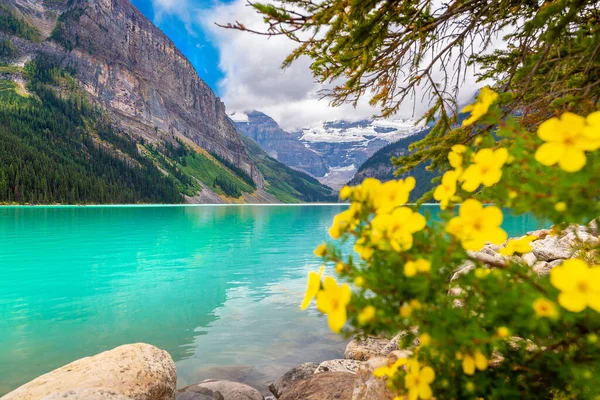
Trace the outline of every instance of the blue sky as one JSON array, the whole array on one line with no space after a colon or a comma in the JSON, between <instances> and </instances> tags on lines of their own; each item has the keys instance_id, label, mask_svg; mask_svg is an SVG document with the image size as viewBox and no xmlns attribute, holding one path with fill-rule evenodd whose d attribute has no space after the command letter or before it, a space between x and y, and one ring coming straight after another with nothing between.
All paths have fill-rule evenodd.
<instances>
[{"instance_id":1,"label":"blue sky","mask_svg":"<svg viewBox=\"0 0 600 400\"><path fill-rule=\"evenodd\" d=\"M219 53L217 47L208 39L206 34L199 24L185 23L175 13L155 12L155 5L152 0L131 0L134 5L151 21L161 29L176 45L193 64L201 78L220 96L218 82L224 78L224 74L219 68ZM215 5L215 1L205 0L196 0L194 1L186 2L185 7L189 7L199 12L213 8ZM219 1L218 3L228 3L232 1Z\"/></svg>"},{"instance_id":2,"label":"blue sky","mask_svg":"<svg viewBox=\"0 0 600 400\"><path fill-rule=\"evenodd\" d=\"M268 37L216 27L214 23L241 22L251 29L262 31L266 28L262 16L249 6L247 0L131 0L136 7L168 36L192 63L200 76L224 102L229 113L253 110L262 111L276 120L282 128L291 131L317 125L323 121L340 120L354 121L373 117L379 111L368 104L369 96L362 97L355 109L350 105L329 108L329 99L321 99L319 90L331 87L339 82L324 84L316 82L310 71L311 60L304 56L283 71L280 64L296 47L295 43L284 37ZM413 100L403 104L396 118L400 119L420 117L427 108L428 100L417 94ZM463 100L470 98L477 87L472 76L468 76L463 86L467 89Z\"/></svg>"}]
</instances>

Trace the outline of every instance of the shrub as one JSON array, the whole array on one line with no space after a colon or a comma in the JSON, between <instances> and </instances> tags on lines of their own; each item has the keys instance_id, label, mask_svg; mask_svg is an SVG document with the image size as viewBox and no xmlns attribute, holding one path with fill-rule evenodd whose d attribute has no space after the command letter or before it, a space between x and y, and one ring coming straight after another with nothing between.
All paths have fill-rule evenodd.
<instances>
[{"instance_id":1,"label":"shrub","mask_svg":"<svg viewBox=\"0 0 600 400\"><path fill-rule=\"evenodd\" d=\"M600 388L596 383L600 374L600 264L597 241L577 258L566 261L547 276L538 276L522 259L509 256L530 252L533 235L511 240L502 251L505 260L490 268L477 259L472 252L482 250L486 241L501 245L508 237L501 227L503 216L500 207L510 207L516 212L531 212L537 219L552 222L556 234L572 223L588 222L600 214L600 112L594 112L585 117L568 112L542 123L534 134L522 127L514 117L501 119L501 98L489 88L484 88L471 109L471 116L464 124L497 124L498 143L490 133L472 146L455 145L447 156L452 167L446 172L434 195L444 210L439 221L427 221L415 205L406 204L416 181L412 178L383 183L367 177L359 186L342 188L341 197L352 201L350 207L335 217L328 234L341 242L354 242L355 255L349 255L333 243L320 245L314 252L334 267L339 279L355 283L353 289L346 283L339 284L330 274L311 272L304 307L315 296L317 309L327 315L330 328L336 332L392 335L402 331L409 332L399 347L409 347L416 338L420 341L412 356L376 370L374 375L388 379L388 385L400 395L408 395L410 399L449 398L599 398ZM448 282L458 267L467 261L475 262L476 268L451 283L460 289L450 296Z\"/></svg>"}]
</instances>

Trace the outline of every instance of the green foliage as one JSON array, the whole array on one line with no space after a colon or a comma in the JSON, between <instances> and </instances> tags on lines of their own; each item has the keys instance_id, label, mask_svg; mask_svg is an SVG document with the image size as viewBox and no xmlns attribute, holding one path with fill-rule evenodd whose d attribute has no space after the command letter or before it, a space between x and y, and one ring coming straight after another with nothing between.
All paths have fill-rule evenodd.
<instances>
[{"instance_id":1,"label":"green foliage","mask_svg":"<svg viewBox=\"0 0 600 400\"><path fill-rule=\"evenodd\" d=\"M256 187L255 183L250 175L249 176L246 172L236 165L232 163L215 153L211 153L212 156L234 173L248 184L254 188Z\"/></svg>"},{"instance_id":2,"label":"green foliage","mask_svg":"<svg viewBox=\"0 0 600 400\"><path fill-rule=\"evenodd\" d=\"M84 13L84 8L76 6L65 11L61 14L54 29L51 34L50 38L60 44L66 49L70 51L79 46L80 44L78 35L72 36L69 28L77 23Z\"/></svg>"},{"instance_id":3,"label":"green foliage","mask_svg":"<svg viewBox=\"0 0 600 400\"><path fill-rule=\"evenodd\" d=\"M32 41L37 42L41 39L39 31L34 27L27 23L23 18L18 16L14 11L4 4L0 4L0 31L10 34Z\"/></svg>"},{"instance_id":4,"label":"green foliage","mask_svg":"<svg viewBox=\"0 0 600 400\"><path fill-rule=\"evenodd\" d=\"M68 73L57 68L48 59L39 59L27 65L28 89L36 95L25 98L17 95L14 82L1 81L0 94L0 201L7 203L49 204L54 203L177 203L183 201L172 181L162 175L150 161L138 154L135 143L117 134L102 118L98 111L76 92L58 95L53 86L61 83L63 90L69 77Z\"/></svg>"},{"instance_id":5,"label":"green foliage","mask_svg":"<svg viewBox=\"0 0 600 400\"><path fill-rule=\"evenodd\" d=\"M0 40L0 61L10 61L15 58L18 57L19 53L18 49L15 47L9 39L4 39L6 40Z\"/></svg>"},{"instance_id":6,"label":"green foliage","mask_svg":"<svg viewBox=\"0 0 600 400\"><path fill-rule=\"evenodd\" d=\"M600 215L600 13L595 0L565 0L534 2L516 0L484 1L326 1L281 0L272 5L253 5L264 16L271 34L283 34L300 44L283 64L289 64L304 54L313 59L312 72L320 82L337 82L329 93L335 106L371 93L371 103L382 107L382 115L391 115L419 87L434 105L423 117L432 127L428 135L411 147L414 152L394 159L399 175L424 164L444 175L432 194L443 210L436 221L418 213L418 206L406 205L415 183L412 178L382 183L372 178L341 191L341 199L350 199L351 207L336 216L328 233L341 245L320 245L315 253L331 264L343 281L354 282L354 287L312 271L303 308L316 296L317 308L326 315L332 331L350 334L405 334L398 347L412 350L374 371L400 398L419 399L600 399L600 247L597 228L588 223ZM539 275L517 254L532 252L532 236L506 242L501 207L553 224L549 237L568 233L574 257L553 267L549 275ZM467 65L480 69L481 77L495 80L496 91L483 87L475 103L464 110L471 114L460 126L455 94ZM493 36L506 31L505 46L488 52ZM502 255L489 257L490 247L482 254L486 241L499 247ZM345 244L354 244L355 254L348 254ZM247 31L241 23L229 27Z\"/></svg>"},{"instance_id":7,"label":"green foliage","mask_svg":"<svg viewBox=\"0 0 600 400\"><path fill-rule=\"evenodd\" d=\"M258 168L265 178L265 190L269 193L273 194L279 201L286 203L294 203L299 201L312 202L324 202L335 201L336 197L333 190L321 184L315 179L304 173L292 169L288 167L269 156L262 150L258 144L251 139L244 136L242 138L246 146L251 160Z\"/></svg>"}]
</instances>

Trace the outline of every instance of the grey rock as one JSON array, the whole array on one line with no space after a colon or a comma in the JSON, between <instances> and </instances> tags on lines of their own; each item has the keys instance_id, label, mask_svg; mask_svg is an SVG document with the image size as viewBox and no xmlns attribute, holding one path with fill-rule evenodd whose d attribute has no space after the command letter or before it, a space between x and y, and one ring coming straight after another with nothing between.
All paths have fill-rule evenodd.
<instances>
[{"instance_id":1,"label":"grey rock","mask_svg":"<svg viewBox=\"0 0 600 400\"><path fill-rule=\"evenodd\" d=\"M207 388L196 385L191 385L177 391L176 400L225 400L222 394L218 392L213 391Z\"/></svg>"},{"instance_id":2,"label":"grey rock","mask_svg":"<svg viewBox=\"0 0 600 400\"><path fill-rule=\"evenodd\" d=\"M361 362L359 361L348 359L337 359L335 360L330 360L322 362L316 369L313 374L316 374L326 372L346 372L355 373L361 364Z\"/></svg>"},{"instance_id":3,"label":"grey rock","mask_svg":"<svg viewBox=\"0 0 600 400\"><path fill-rule=\"evenodd\" d=\"M544 276L549 274L551 269L552 269L549 265L549 263L545 261L539 261L534 264L532 268L534 272L541 276Z\"/></svg>"},{"instance_id":4,"label":"grey rock","mask_svg":"<svg viewBox=\"0 0 600 400\"><path fill-rule=\"evenodd\" d=\"M168 353L148 344L138 343L118 347L91 357L83 358L41 376L5 395L2 400L40 400L56 393L76 392L88 390L92 391L100 389L113 392L135 400L175 400L176 371L175 365Z\"/></svg>"},{"instance_id":5,"label":"grey rock","mask_svg":"<svg viewBox=\"0 0 600 400\"><path fill-rule=\"evenodd\" d=\"M532 242L531 244L534 254L538 260L545 261L551 261L559 259L567 259L571 257L573 250L567 246L559 243L559 239L555 236L547 236L546 238Z\"/></svg>"},{"instance_id":6,"label":"grey rock","mask_svg":"<svg viewBox=\"0 0 600 400\"><path fill-rule=\"evenodd\" d=\"M310 378L299 382L284 393L278 400L351 400L356 375L351 373L343 372L325 372L318 374L313 374Z\"/></svg>"},{"instance_id":7,"label":"grey rock","mask_svg":"<svg viewBox=\"0 0 600 400\"><path fill-rule=\"evenodd\" d=\"M263 395L255 389L247 385L240 383L224 380L206 380L202 382L188 387L186 389L187 393L195 390L194 386L199 390L202 389L207 389L215 393L219 393L223 398L223 400L263 400Z\"/></svg>"},{"instance_id":8,"label":"grey rock","mask_svg":"<svg viewBox=\"0 0 600 400\"><path fill-rule=\"evenodd\" d=\"M54 393L43 398L43 400L133 400L132 398L108 389L96 388L90 389L71 390L64 392L60 392Z\"/></svg>"},{"instance_id":9,"label":"grey rock","mask_svg":"<svg viewBox=\"0 0 600 400\"><path fill-rule=\"evenodd\" d=\"M348 343L343 356L347 359L361 361L365 361L372 357L379 355L384 348L390 343L390 339L370 336L366 337L355 336L352 341Z\"/></svg>"},{"instance_id":10,"label":"grey rock","mask_svg":"<svg viewBox=\"0 0 600 400\"><path fill-rule=\"evenodd\" d=\"M534 266L538 260L537 259L537 258L533 252L531 252L529 253L523 254L521 258L528 266Z\"/></svg>"},{"instance_id":11,"label":"grey rock","mask_svg":"<svg viewBox=\"0 0 600 400\"><path fill-rule=\"evenodd\" d=\"M476 266L474 262L468 260L458 267L452 276L450 280L453 281L459 278L460 276L468 273L475 269Z\"/></svg>"},{"instance_id":12,"label":"grey rock","mask_svg":"<svg viewBox=\"0 0 600 400\"><path fill-rule=\"evenodd\" d=\"M269 389L277 398L281 397L286 390L294 386L299 382L311 378L314 372L319 365L319 363L309 362L308 363L304 363L288 371L274 382L269 385Z\"/></svg>"}]
</instances>

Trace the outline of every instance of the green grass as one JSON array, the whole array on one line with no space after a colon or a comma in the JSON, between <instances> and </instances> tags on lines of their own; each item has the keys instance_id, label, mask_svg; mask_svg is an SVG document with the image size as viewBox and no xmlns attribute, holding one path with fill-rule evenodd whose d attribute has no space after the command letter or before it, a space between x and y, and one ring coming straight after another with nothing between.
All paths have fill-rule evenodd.
<instances>
[{"instance_id":1,"label":"green grass","mask_svg":"<svg viewBox=\"0 0 600 400\"><path fill-rule=\"evenodd\" d=\"M35 27L26 22L23 18L19 17L13 10L6 5L0 3L0 31L2 31L34 42L38 42L42 39L39 30Z\"/></svg>"},{"instance_id":2,"label":"green grass","mask_svg":"<svg viewBox=\"0 0 600 400\"><path fill-rule=\"evenodd\" d=\"M252 193L255 189L243 179L232 172L219 162L199 153L193 153L185 156L185 164L181 169L191 176L198 179L211 188L217 193L227 195L231 197L237 197L241 196L242 192ZM226 185L222 182L227 182L228 187L220 187Z\"/></svg>"},{"instance_id":3,"label":"green grass","mask_svg":"<svg viewBox=\"0 0 600 400\"><path fill-rule=\"evenodd\" d=\"M4 102L10 100L17 99L21 97L17 92L17 85L13 81L2 79L0 79L0 101Z\"/></svg>"},{"instance_id":4,"label":"green grass","mask_svg":"<svg viewBox=\"0 0 600 400\"><path fill-rule=\"evenodd\" d=\"M206 155L190 150L187 153L184 157L177 159L167 157L155 148L150 146L143 146L146 150L147 155L164 170L168 172L169 176L173 181L178 190L188 196L193 196L198 194L202 189L201 182L210 188L217 194L233 198L239 198L244 192L251 193L255 191L255 187L246 182L247 176L241 177L217 160Z\"/></svg>"},{"instance_id":5,"label":"green grass","mask_svg":"<svg viewBox=\"0 0 600 400\"><path fill-rule=\"evenodd\" d=\"M0 74L17 74L22 72L22 68L17 66L7 65L1 65L0 63Z\"/></svg>"}]
</instances>

